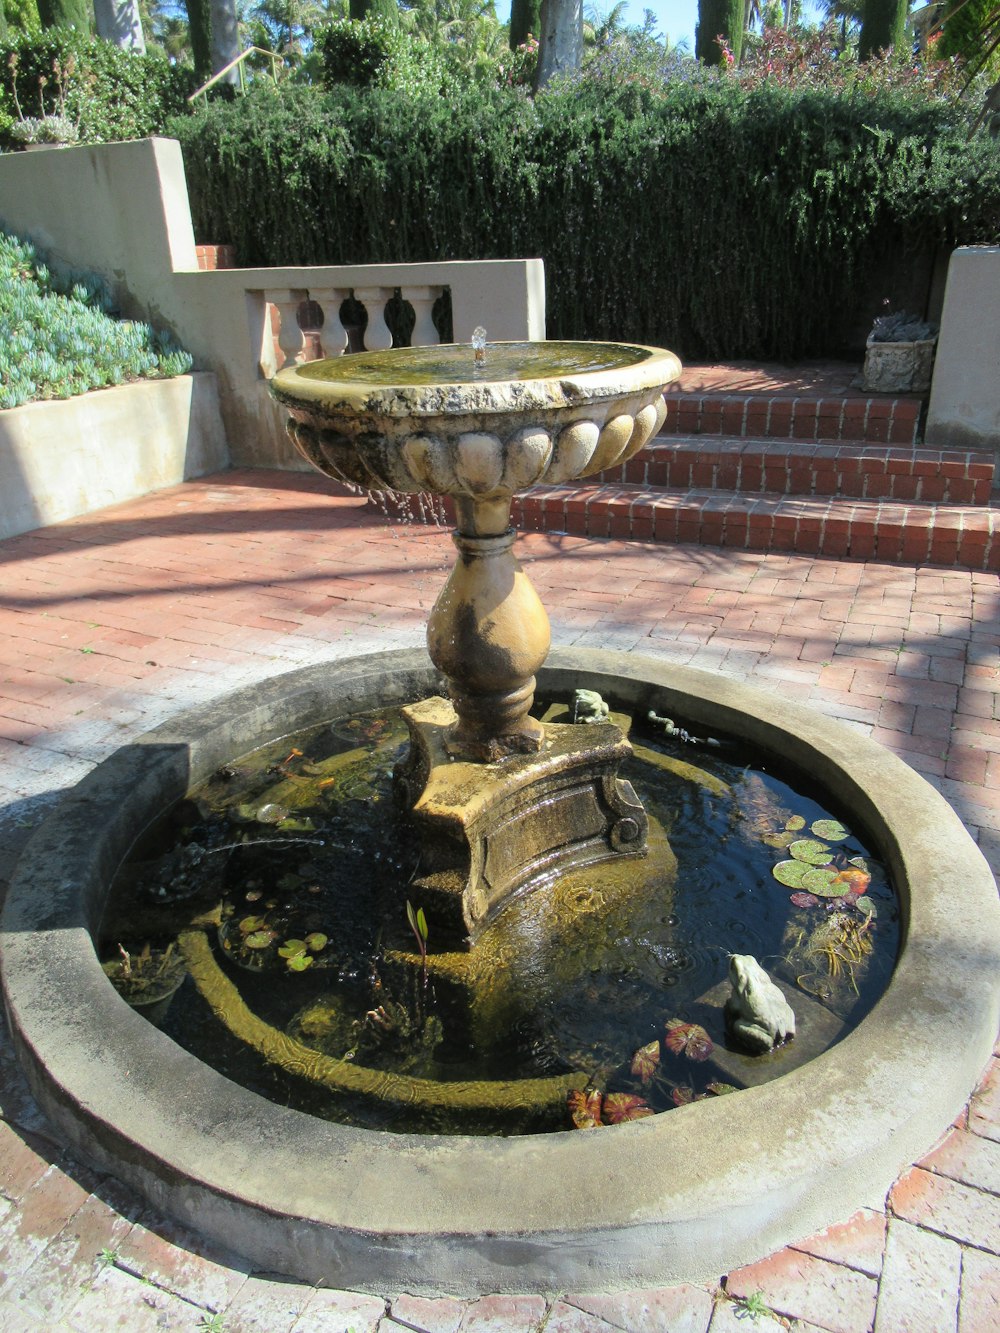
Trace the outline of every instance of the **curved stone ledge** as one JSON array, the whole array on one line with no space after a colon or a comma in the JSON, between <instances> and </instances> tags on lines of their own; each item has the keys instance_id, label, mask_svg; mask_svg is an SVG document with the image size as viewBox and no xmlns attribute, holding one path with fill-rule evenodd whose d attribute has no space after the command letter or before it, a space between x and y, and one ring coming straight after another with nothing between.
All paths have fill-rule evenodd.
<instances>
[{"instance_id":1,"label":"curved stone ledge","mask_svg":"<svg viewBox=\"0 0 1000 1333\"><path fill-rule=\"evenodd\" d=\"M163 1211L243 1252L259 1268L345 1287L457 1293L634 1287L713 1278L869 1205L944 1131L964 1103L992 1050L1000 1007L1000 910L991 871L950 806L906 765L865 737L814 712L708 673L624 655L554 650L538 681L542 691L595 687L627 706L673 713L709 730L734 732L799 765L848 808L887 862L902 898L904 929L899 963L885 995L856 1031L815 1061L767 1085L594 1134L566 1133L510 1139L391 1135L328 1124L264 1101L203 1066L126 1007L103 977L90 939L114 868L159 809L226 760L262 742L378 701L400 703L441 688L423 653L391 653L292 672L178 718L111 756L70 794L31 841L14 874L0 929L5 998L15 1041L35 1094L55 1127L77 1151L138 1189Z\"/></svg>"}]
</instances>

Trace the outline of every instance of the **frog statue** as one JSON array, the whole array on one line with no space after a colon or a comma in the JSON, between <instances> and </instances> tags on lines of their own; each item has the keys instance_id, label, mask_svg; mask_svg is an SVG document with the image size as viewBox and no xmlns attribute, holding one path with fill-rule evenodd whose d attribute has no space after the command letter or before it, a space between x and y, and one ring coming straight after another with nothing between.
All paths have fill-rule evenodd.
<instances>
[{"instance_id":1,"label":"frog statue","mask_svg":"<svg viewBox=\"0 0 1000 1333\"><path fill-rule=\"evenodd\" d=\"M608 720L610 708L598 692L588 689L582 688L574 691L572 698L570 711L574 723L594 724Z\"/></svg>"},{"instance_id":2,"label":"frog statue","mask_svg":"<svg viewBox=\"0 0 1000 1333\"><path fill-rule=\"evenodd\" d=\"M795 1035L795 1016L783 993L753 956L734 954L730 960L729 975L733 990L725 1004L724 1011L727 1031L736 1042L755 1054L765 1053L783 1044Z\"/></svg>"}]
</instances>

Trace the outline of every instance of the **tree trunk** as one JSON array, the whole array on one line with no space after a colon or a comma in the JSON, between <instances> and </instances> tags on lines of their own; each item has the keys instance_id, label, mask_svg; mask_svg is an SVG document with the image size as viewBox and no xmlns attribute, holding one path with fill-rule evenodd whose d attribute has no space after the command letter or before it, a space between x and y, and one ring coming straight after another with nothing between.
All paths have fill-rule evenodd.
<instances>
[{"instance_id":1,"label":"tree trunk","mask_svg":"<svg viewBox=\"0 0 1000 1333\"><path fill-rule=\"evenodd\" d=\"M98 36L120 47L145 53L146 47L137 0L94 0L94 12Z\"/></svg>"},{"instance_id":2,"label":"tree trunk","mask_svg":"<svg viewBox=\"0 0 1000 1333\"><path fill-rule=\"evenodd\" d=\"M699 20L696 30L695 55L708 66L722 64L722 54L717 38L721 36L726 42L735 60L739 60L742 48L744 25L744 0L698 0Z\"/></svg>"},{"instance_id":3,"label":"tree trunk","mask_svg":"<svg viewBox=\"0 0 1000 1333\"><path fill-rule=\"evenodd\" d=\"M535 91L540 90L558 74L574 72L581 67L583 54L583 13L582 0L543 0L540 21L538 66L535 81Z\"/></svg>"},{"instance_id":4,"label":"tree trunk","mask_svg":"<svg viewBox=\"0 0 1000 1333\"><path fill-rule=\"evenodd\" d=\"M542 0L512 0L509 28L509 48L515 50L526 41L529 34L538 39L540 33Z\"/></svg>"},{"instance_id":5,"label":"tree trunk","mask_svg":"<svg viewBox=\"0 0 1000 1333\"><path fill-rule=\"evenodd\" d=\"M240 54L240 43L235 0L211 0L210 9L211 37L210 47L213 73L223 68ZM239 71L235 68L226 77L225 82L236 85L239 81Z\"/></svg>"},{"instance_id":6,"label":"tree trunk","mask_svg":"<svg viewBox=\"0 0 1000 1333\"><path fill-rule=\"evenodd\" d=\"M906 17L908 10L908 0L865 0L859 42L858 58L863 61L883 52L890 51L903 43Z\"/></svg>"}]
</instances>

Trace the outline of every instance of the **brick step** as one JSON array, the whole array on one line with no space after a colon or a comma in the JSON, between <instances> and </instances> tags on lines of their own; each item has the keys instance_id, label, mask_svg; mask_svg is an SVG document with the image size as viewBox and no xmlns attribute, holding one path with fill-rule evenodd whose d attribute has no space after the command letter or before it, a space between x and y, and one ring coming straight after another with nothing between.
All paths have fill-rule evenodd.
<instances>
[{"instance_id":1,"label":"brick step","mask_svg":"<svg viewBox=\"0 0 1000 1333\"><path fill-rule=\"evenodd\" d=\"M661 434L627 464L601 472L600 482L687 490L693 487L751 494L811 495L969 505L989 505L996 464L991 453L822 441L818 442Z\"/></svg>"},{"instance_id":2,"label":"brick step","mask_svg":"<svg viewBox=\"0 0 1000 1333\"><path fill-rule=\"evenodd\" d=\"M861 393L837 396L713 392L689 393L678 390L665 393L667 413L661 434L741 436L790 440L849 440L882 444L915 445L919 440L924 399L920 395L868 396Z\"/></svg>"},{"instance_id":3,"label":"brick step","mask_svg":"<svg viewBox=\"0 0 1000 1333\"><path fill-rule=\"evenodd\" d=\"M704 489L656 491L634 485L539 486L514 498L514 520L523 530L567 533L584 536L686 543L760 551L779 551L891 562L922 563L979 570L1000 570L1000 508L985 506L949 506L881 500L768 495L750 496Z\"/></svg>"}]
</instances>

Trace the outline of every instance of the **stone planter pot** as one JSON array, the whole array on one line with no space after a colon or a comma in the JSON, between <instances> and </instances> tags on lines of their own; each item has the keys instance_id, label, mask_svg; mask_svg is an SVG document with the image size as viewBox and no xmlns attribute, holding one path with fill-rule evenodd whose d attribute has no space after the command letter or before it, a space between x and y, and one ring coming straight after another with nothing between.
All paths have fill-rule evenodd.
<instances>
[{"instance_id":1,"label":"stone planter pot","mask_svg":"<svg viewBox=\"0 0 1000 1333\"><path fill-rule=\"evenodd\" d=\"M862 389L873 392L926 392L930 387L937 337L929 339L911 342L887 342L868 339L864 364Z\"/></svg>"}]
</instances>

